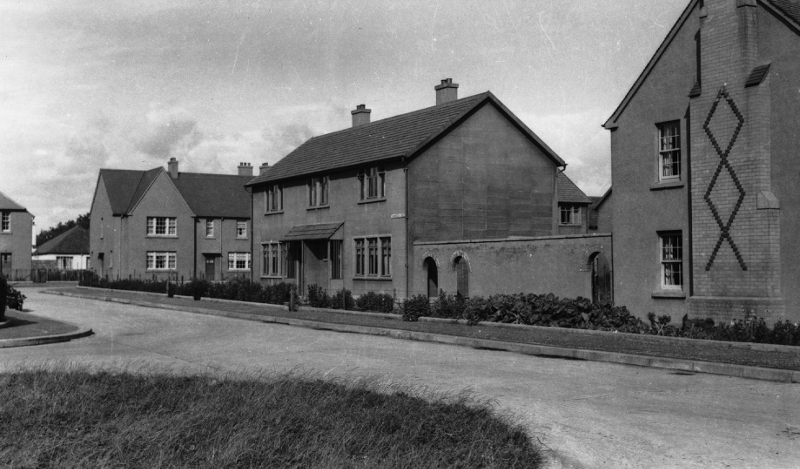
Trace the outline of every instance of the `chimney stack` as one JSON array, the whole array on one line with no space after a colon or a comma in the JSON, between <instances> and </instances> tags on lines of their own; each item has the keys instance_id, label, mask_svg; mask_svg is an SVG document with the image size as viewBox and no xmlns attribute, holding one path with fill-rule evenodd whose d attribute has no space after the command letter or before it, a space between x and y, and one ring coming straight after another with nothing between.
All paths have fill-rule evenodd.
<instances>
[{"instance_id":1,"label":"chimney stack","mask_svg":"<svg viewBox=\"0 0 800 469\"><path fill-rule=\"evenodd\" d=\"M269 165L269 164L265 162L259 168L259 175L263 175L268 171Z\"/></svg>"},{"instance_id":2,"label":"chimney stack","mask_svg":"<svg viewBox=\"0 0 800 469\"><path fill-rule=\"evenodd\" d=\"M250 163L245 162L241 162L238 167L238 175L241 176L253 176L253 169Z\"/></svg>"},{"instance_id":3,"label":"chimney stack","mask_svg":"<svg viewBox=\"0 0 800 469\"><path fill-rule=\"evenodd\" d=\"M452 78L441 79L441 84L436 86L435 85L436 95L436 105L438 105L449 102L457 100L457 88L460 86L457 84L452 82Z\"/></svg>"},{"instance_id":4,"label":"chimney stack","mask_svg":"<svg viewBox=\"0 0 800 469\"><path fill-rule=\"evenodd\" d=\"M351 111L352 117L352 126L355 127L362 125L370 124L370 116L371 110L365 108L365 104L358 104L355 110Z\"/></svg>"},{"instance_id":5,"label":"chimney stack","mask_svg":"<svg viewBox=\"0 0 800 469\"><path fill-rule=\"evenodd\" d=\"M179 174L178 169L178 161L175 157L171 157L168 163L168 170L169 174L173 179L177 179Z\"/></svg>"}]
</instances>

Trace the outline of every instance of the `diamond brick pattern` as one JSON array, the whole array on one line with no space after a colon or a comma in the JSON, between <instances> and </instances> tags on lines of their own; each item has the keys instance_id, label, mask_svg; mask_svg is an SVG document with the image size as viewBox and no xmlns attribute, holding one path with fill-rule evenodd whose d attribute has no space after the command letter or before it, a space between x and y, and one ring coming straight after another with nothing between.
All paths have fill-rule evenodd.
<instances>
[{"instance_id":1,"label":"diamond brick pattern","mask_svg":"<svg viewBox=\"0 0 800 469\"><path fill-rule=\"evenodd\" d=\"M730 153L745 122L744 118L731 97L723 86L719 91L715 100L704 123L703 128L711 143L720 158L720 161L705 193L704 199L708 205L715 220L720 229L720 235L705 268L709 272L723 243L727 240L742 270L746 271L747 267L741 254L731 235L731 227L742 204L746 194L737 176L728 159ZM723 220L717 207L711 199L711 195L714 190L720 175L723 169L727 171L731 178L738 193L738 197L732 211L727 220ZM737 119L737 124L731 137L724 150L716 139L709 126L716 111L723 98Z\"/></svg>"}]
</instances>

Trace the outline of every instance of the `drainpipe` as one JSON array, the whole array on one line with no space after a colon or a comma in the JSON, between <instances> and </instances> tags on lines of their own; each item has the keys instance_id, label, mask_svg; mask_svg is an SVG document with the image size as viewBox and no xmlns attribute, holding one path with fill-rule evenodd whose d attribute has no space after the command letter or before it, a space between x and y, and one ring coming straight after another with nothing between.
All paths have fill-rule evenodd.
<instances>
[{"instance_id":1,"label":"drainpipe","mask_svg":"<svg viewBox=\"0 0 800 469\"><path fill-rule=\"evenodd\" d=\"M254 228L255 216L254 211L253 190L249 187L245 187L245 191L247 191L250 195L250 215L251 215L249 227L250 247L251 258L250 267L250 281L253 282L255 281L254 274L254 262L255 258L254 243Z\"/></svg>"},{"instance_id":2,"label":"drainpipe","mask_svg":"<svg viewBox=\"0 0 800 469\"><path fill-rule=\"evenodd\" d=\"M405 156L402 158L404 182L405 185L404 228L406 239L406 252L405 259L406 281L406 286L405 297L407 300L410 296L410 270L409 259L413 254L413 248L409 232L409 211L408 213L409 199L408 168Z\"/></svg>"}]
</instances>

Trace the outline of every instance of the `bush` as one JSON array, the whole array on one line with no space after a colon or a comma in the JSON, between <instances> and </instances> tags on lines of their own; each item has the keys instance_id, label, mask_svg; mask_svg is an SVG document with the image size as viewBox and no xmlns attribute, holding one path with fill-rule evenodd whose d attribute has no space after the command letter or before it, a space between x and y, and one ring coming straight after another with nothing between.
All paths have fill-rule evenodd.
<instances>
[{"instance_id":1,"label":"bush","mask_svg":"<svg viewBox=\"0 0 800 469\"><path fill-rule=\"evenodd\" d=\"M307 302L309 306L321 308L327 308L330 303L330 298L325 290L322 289L322 287L316 284L311 284L306 288L308 289Z\"/></svg>"},{"instance_id":2,"label":"bush","mask_svg":"<svg viewBox=\"0 0 800 469\"><path fill-rule=\"evenodd\" d=\"M356 309L356 302L353 297L351 291L347 290L337 290L331 299L329 307L333 309L354 310Z\"/></svg>"},{"instance_id":3,"label":"bush","mask_svg":"<svg viewBox=\"0 0 800 469\"><path fill-rule=\"evenodd\" d=\"M438 297L430 307L431 311L430 313L432 317L455 319L460 319L464 317L465 301L461 295L447 295L444 291L440 289Z\"/></svg>"},{"instance_id":4,"label":"bush","mask_svg":"<svg viewBox=\"0 0 800 469\"><path fill-rule=\"evenodd\" d=\"M427 296L420 294L404 301L402 305L402 319L405 321L409 321L413 322L418 321L419 317L430 316L430 303Z\"/></svg>"},{"instance_id":5,"label":"bush","mask_svg":"<svg viewBox=\"0 0 800 469\"><path fill-rule=\"evenodd\" d=\"M360 296L355 302L356 308L361 311L368 311L386 313L390 313L394 311L394 299L391 295L379 293L369 292Z\"/></svg>"}]
</instances>

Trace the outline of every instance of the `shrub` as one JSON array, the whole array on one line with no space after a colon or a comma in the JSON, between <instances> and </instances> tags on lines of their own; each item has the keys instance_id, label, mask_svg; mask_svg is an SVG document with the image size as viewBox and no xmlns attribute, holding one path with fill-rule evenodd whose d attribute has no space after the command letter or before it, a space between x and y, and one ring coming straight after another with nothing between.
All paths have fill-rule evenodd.
<instances>
[{"instance_id":1,"label":"shrub","mask_svg":"<svg viewBox=\"0 0 800 469\"><path fill-rule=\"evenodd\" d=\"M330 298L325 290L322 289L322 287L316 284L311 284L306 288L308 289L307 302L309 306L321 308L326 308L330 303Z\"/></svg>"},{"instance_id":2,"label":"shrub","mask_svg":"<svg viewBox=\"0 0 800 469\"><path fill-rule=\"evenodd\" d=\"M356 308L361 311L369 311L385 313L390 313L394 311L394 298L390 295L381 293L369 292L360 296L355 302Z\"/></svg>"},{"instance_id":3,"label":"shrub","mask_svg":"<svg viewBox=\"0 0 800 469\"><path fill-rule=\"evenodd\" d=\"M430 308L431 309L430 313L432 317L459 319L464 317L465 301L461 295L448 295L442 290L440 290L439 295Z\"/></svg>"},{"instance_id":4,"label":"shrub","mask_svg":"<svg viewBox=\"0 0 800 469\"><path fill-rule=\"evenodd\" d=\"M419 317L430 316L430 303L428 297L421 294L405 300L402 305L402 319L405 321L412 321L410 322L418 321Z\"/></svg>"},{"instance_id":5,"label":"shrub","mask_svg":"<svg viewBox=\"0 0 800 469\"><path fill-rule=\"evenodd\" d=\"M329 307L334 309L355 310L356 308L356 302L354 299L350 290L337 290L335 294L331 298Z\"/></svg>"}]
</instances>

